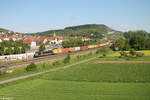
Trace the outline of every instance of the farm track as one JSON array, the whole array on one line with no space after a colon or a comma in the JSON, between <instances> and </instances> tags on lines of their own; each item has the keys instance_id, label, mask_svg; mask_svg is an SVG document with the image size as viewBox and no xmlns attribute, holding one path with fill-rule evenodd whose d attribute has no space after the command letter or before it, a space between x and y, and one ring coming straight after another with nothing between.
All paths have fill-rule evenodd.
<instances>
[{"instance_id":1,"label":"farm track","mask_svg":"<svg viewBox=\"0 0 150 100\"><path fill-rule=\"evenodd\" d=\"M6 63L8 64L8 67L6 68L10 69L17 68L18 67L22 67L26 66L32 62L36 63L37 64L42 62L51 61L57 61L65 58L68 54L69 53L60 53L62 54L50 55L45 56L32 59L29 60L21 63L22 64L15 64L15 62L10 63ZM91 49L80 51L71 52L70 55L75 56L83 54L86 54L93 51L95 51L99 48L94 48L92 49ZM6 69L5 68L1 68L0 70ZM10 65L11 64L13 65Z\"/></svg>"}]
</instances>

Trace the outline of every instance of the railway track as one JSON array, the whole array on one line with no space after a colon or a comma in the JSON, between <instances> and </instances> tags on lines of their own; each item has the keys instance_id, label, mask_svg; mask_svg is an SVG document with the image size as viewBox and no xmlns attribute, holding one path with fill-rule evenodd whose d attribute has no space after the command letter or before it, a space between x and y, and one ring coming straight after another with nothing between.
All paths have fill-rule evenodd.
<instances>
[{"instance_id":1,"label":"railway track","mask_svg":"<svg viewBox=\"0 0 150 100\"><path fill-rule=\"evenodd\" d=\"M7 63L8 64L7 68L9 69L13 69L13 68L26 66L32 62L36 63L36 64L41 62L50 61L56 61L62 59L63 59L69 54L67 53L60 53L62 54L52 55L48 55L36 58L30 59L21 63L22 64L15 64L15 62ZM92 48L94 49L89 49L81 51L79 51L71 52L70 55L75 56L89 53L90 52L95 51L100 48ZM0 70L7 69L4 67L2 68L0 68Z\"/></svg>"}]
</instances>

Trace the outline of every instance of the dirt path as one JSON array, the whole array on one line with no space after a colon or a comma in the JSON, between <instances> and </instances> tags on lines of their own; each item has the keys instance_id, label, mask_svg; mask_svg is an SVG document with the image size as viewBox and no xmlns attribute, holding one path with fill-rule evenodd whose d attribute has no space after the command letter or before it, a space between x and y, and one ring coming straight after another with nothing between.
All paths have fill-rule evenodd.
<instances>
[{"instance_id":1,"label":"dirt path","mask_svg":"<svg viewBox=\"0 0 150 100\"><path fill-rule=\"evenodd\" d=\"M150 61L98 61L95 63L150 63Z\"/></svg>"},{"instance_id":2,"label":"dirt path","mask_svg":"<svg viewBox=\"0 0 150 100\"><path fill-rule=\"evenodd\" d=\"M0 81L0 85L3 84L11 82L18 80L27 78L32 77L46 73L58 70L68 68L72 66L77 65L82 63L87 62L96 58L98 57L92 57L94 58L90 58L76 63L68 65L61 67L55 68L42 72L40 72L32 74L27 75L14 78L6 80Z\"/></svg>"}]
</instances>

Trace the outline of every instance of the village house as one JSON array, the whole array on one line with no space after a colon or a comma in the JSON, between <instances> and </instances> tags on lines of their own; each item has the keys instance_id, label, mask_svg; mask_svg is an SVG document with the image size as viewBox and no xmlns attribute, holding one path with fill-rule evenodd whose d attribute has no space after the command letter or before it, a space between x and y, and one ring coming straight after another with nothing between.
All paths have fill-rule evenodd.
<instances>
[{"instance_id":1,"label":"village house","mask_svg":"<svg viewBox=\"0 0 150 100\"><path fill-rule=\"evenodd\" d=\"M62 39L64 38L60 36L56 36L55 32L54 34L51 40L50 39L50 44L52 44L61 45L64 39Z\"/></svg>"},{"instance_id":2,"label":"village house","mask_svg":"<svg viewBox=\"0 0 150 100\"><path fill-rule=\"evenodd\" d=\"M12 39L13 41L17 41L22 39L22 37L0 37L0 42L2 42L4 40L8 41Z\"/></svg>"},{"instance_id":3,"label":"village house","mask_svg":"<svg viewBox=\"0 0 150 100\"><path fill-rule=\"evenodd\" d=\"M37 48L36 45L37 47L36 43L38 39L35 37L28 37L24 38L23 42L24 44L28 44L29 45L31 49L36 49Z\"/></svg>"},{"instance_id":4,"label":"village house","mask_svg":"<svg viewBox=\"0 0 150 100\"><path fill-rule=\"evenodd\" d=\"M82 37L81 40L84 41L88 41L92 39L86 37Z\"/></svg>"}]
</instances>

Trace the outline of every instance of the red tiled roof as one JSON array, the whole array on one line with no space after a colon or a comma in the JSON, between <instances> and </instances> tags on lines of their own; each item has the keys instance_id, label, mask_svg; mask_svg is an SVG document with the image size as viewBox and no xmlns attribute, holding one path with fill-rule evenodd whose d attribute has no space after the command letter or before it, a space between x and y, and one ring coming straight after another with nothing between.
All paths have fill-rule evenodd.
<instances>
[{"instance_id":1,"label":"red tiled roof","mask_svg":"<svg viewBox=\"0 0 150 100\"><path fill-rule=\"evenodd\" d=\"M31 38L25 38L23 42L25 43L23 44L29 44L34 41L37 41L38 39L34 37L29 37Z\"/></svg>"},{"instance_id":2,"label":"red tiled roof","mask_svg":"<svg viewBox=\"0 0 150 100\"><path fill-rule=\"evenodd\" d=\"M54 36L51 38L56 39L64 39L60 36Z\"/></svg>"},{"instance_id":3,"label":"red tiled roof","mask_svg":"<svg viewBox=\"0 0 150 100\"><path fill-rule=\"evenodd\" d=\"M37 40L43 41L48 38L46 37L41 37Z\"/></svg>"},{"instance_id":4,"label":"red tiled roof","mask_svg":"<svg viewBox=\"0 0 150 100\"><path fill-rule=\"evenodd\" d=\"M16 39L21 38L23 37L0 37L0 39L7 39L5 38L12 39Z\"/></svg>"}]
</instances>

